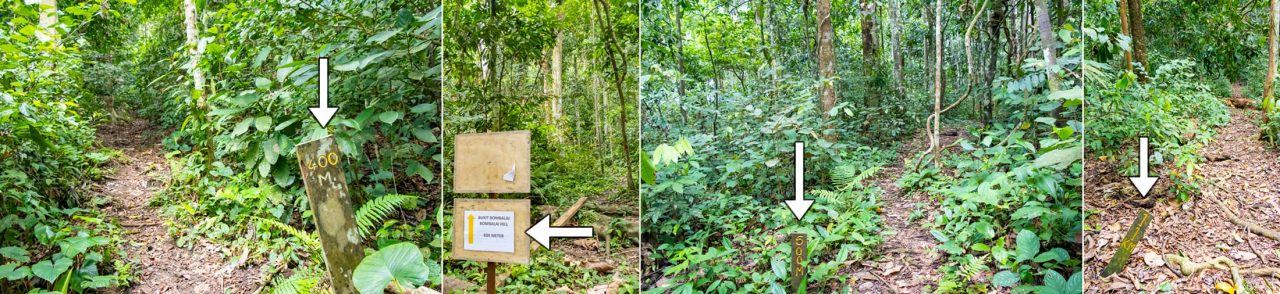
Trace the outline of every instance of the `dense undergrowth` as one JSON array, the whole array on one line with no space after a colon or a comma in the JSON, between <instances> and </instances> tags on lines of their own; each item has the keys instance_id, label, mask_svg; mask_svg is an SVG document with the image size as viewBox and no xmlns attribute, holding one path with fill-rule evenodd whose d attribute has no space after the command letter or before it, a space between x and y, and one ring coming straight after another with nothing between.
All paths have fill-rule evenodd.
<instances>
[{"instance_id":1,"label":"dense undergrowth","mask_svg":"<svg viewBox=\"0 0 1280 294\"><path fill-rule=\"evenodd\" d=\"M96 210L107 201L90 189L93 181L110 172L104 165L119 155L119 151L96 147L95 125L103 120L94 96L93 78L86 76L94 67L93 59L106 45L85 41L84 29L119 20L109 16L116 11L100 11L95 4L76 2L65 3L65 13L49 26L39 25L40 6L18 1L0 1L0 17L5 23L0 29L0 83L6 85L0 93L0 292L13 293L80 292L127 285L132 265L117 247L121 244L121 227Z\"/></svg>"},{"instance_id":2,"label":"dense undergrowth","mask_svg":"<svg viewBox=\"0 0 1280 294\"><path fill-rule=\"evenodd\" d=\"M4 170L0 248L0 292L128 286L130 262L117 249L124 242L112 220L104 220L94 207L109 200L92 197L86 187L106 171L100 167L120 151L95 148L94 126L107 120L132 116L127 108L156 124L173 171L164 191L151 202L166 214L169 230L178 246L189 247L201 238L223 246L225 263L259 267L267 290L278 292L307 292L327 285L314 225L293 153L296 144L326 135L335 136L346 163L346 173L367 258L357 272L356 286L363 291L379 291L394 281L400 289L439 284L439 227L429 216L439 213L439 124L441 10L438 1L362 1L321 4L267 1L202 1L196 8L199 46L204 53L194 59L184 41L182 1L120 2L107 1L65 2L45 9L59 9L58 39L50 43L33 29L41 6L3 0L6 35L0 38L0 81L17 87L0 92L0 170ZM316 105L316 58L325 55L331 59L330 104L341 109L328 128L321 128L306 109ZM204 71L208 84L194 91L190 71ZM387 262L383 256L396 256L396 262Z\"/></svg>"},{"instance_id":3,"label":"dense undergrowth","mask_svg":"<svg viewBox=\"0 0 1280 294\"><path fill-rule=\"evenodd\" d=\"M1197 195L1204 178L1198 171L1205 158L1198 152L1215 138L1217 128L1225 125L1231 120L1227 108L1218 98L1226 95L1219 96L1197 72L1201 69L1194 60L1177 59L1153 64L1154 72L1150 73L1150 82L1140 82L1137 74L1102 62L1090 63L1089 80L1091 90L1086 95L1086 101L1090 106L1088 155L1121 175L1137 175L1139 167L1137 137L1149 137L1152 173L1162 175L1171 185L1166 196L1175 196L1183 202ZM1128 49L1128 39L1122 35L1118 37L1099 28L1090 28L1090 49L1103 60L1114 58Z\"/></svg>"}]
</instances>

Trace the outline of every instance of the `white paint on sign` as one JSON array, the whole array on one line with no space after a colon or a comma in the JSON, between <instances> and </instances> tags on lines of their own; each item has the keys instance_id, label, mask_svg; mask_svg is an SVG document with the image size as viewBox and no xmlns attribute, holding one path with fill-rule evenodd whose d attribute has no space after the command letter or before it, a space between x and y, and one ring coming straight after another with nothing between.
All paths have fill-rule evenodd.
<instances>
[{"instance_id":1,"label":"white paint on sign","mask_svg":"<svg viewBox=\"0 0 1280 294\"><path fill-rule=\"evenodd\" d=\"M504 252L511 253L515 251L516 230L515 225L515 215L513 211L465 211L464 244L463 249L473 251Z\"/></svg>"},{"instance_id":2,"label":"white paint on sign","mask_svg":"<svg viewBox=\"0 0 1280 294\"><path fill-rule=\"evenodd\" d=\"M506 173L503 176L503 180L509 182L514 182L516 174L516 165L513 164L511 169Z\"/></svg>"}]
</instances>

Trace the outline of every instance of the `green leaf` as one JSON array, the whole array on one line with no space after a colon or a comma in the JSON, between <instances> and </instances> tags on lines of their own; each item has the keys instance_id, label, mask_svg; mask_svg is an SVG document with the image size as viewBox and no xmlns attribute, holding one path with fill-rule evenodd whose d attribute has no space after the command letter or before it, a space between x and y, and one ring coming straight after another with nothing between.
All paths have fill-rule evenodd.
<instances>
[{"instance_id":1,"label":"green leaf","mask_svg":"<svg viewBox=\"0 0 1280 294\"><path fill-rule=\"evenodd\" d=\"M265 140L261 143L261 147L264 156L264 160L270 164L275 164L279 157L282 148L278 142L278 141L273 138Z\"/></svg>"},{"instance_id":2,"label":"green leaf","mask_svg":"<svg viewBox=\"0 0 1280 294\"><path fill-rule=\"evenodd\" d=\"M402 117L403 114L401 112L393 111L388 111L382 113L378 116L380 121L387 124L391 124Z\"/></svg>"},{"instance_id":3,"label":"green leaf","mask_svg":"<svg viewBox=\"0 0 1280 294\"><path fill-rule=\"evenodd\" d=\"M380 32L369 38L365 43L369 43L376 44L381 43L394 36L401 31L399 29L389 30Z\"/></svg>"},{"instance_id":4,"label":"green leaf","mask_svg":"<svg viewBox=\"0 0 1280 294\"><path fill-rule=\"evenodd\" d=\"M436 109L436 104L432 103L424 103L415 106L411 108L411 112L415 114L420 114L425 112L429 112L434 113Z\"/></svg>"},{"instance_id":5,"label":"green leaf","mask_svg":"<svg viewBox=\"0 0 1280 294\"><path fill-rule=\"evenodd\" d=\"M641 173L641 180L650 185L655 184L656 178L656 170L650 160L649 160L646 152L640 151Z\"/></svg>"},{"instance_id":6,"label":"green leaf","mask_svg":"<svg viewBox=\"0 0 1280 294\"><path fill-rule=\"evenodd\" d=\"M422 164L415 160L411 160L409 166L406 170L409 174L414 174L419 176L428 183L432 182L434 178L434 174L431 169L426 167Z\"/></svg>"},{"instance_id":7,"label":"green leaf","mask_svg":"<svg viewBox=\"0 0 1280 294\"><path fill-rule=\"evenodd\" d=\"M359 292L364 294L377 293L383 293L389 284L394 283L402 289L418 288L428 279L428 269L424 262L424 259L418 247L408 242L404 242L388 246L364 258L352 274L352 282Z\"/></svg>"},{"instance_id":8,"label":"green leaf","mask_svg":"<svg viewBox=\"0 0 1280 294\"><path fill-rule=\"evenodd\" d=\"M25 263L30 261L28 251L20 247L15 247L11 246L9 247L0 248L0 255L11 260L16 261L20 263Z\"/></svg>"},{"instance_id":9,"label":"green leaf","mask_svg":"<svg viewBox=\"0 0 1280 294\"><path fill-rule=\"evenodd\" d=\"M72 6L65 9L64 9L66 12L80 16L90 16L93 14L92 13L85 9L77 6Z\"/></svg>"},{"instance_id":10,"label":"green leaf","mask_svg":"<svg viewBox=\"0 0 1280 294\"><path fill-rule=\"evenodd\" d=\"M252 124L253 124L254 120L250 118L246 118L239 123L235 126L233 132L230 134L233 136L237 136L245 133Z\"/></svg>"},{"instance_id":11,"label":"green leaf","mask_svg":"<svg viewBox=\"0 0 1280 294\"><path fill-rule=\"evenodd\" d=\"M272 171L272 176L275 183L279 186L285 188L289 187L295 181L295 177L292 172L288 169L280 168L282 169L276 169Z\"/></svg>"},{"instance_id":12,"label":"green leaf","mask_svg":"<svg viewBox=\"0 0 1280 294\"><path fill-rule=\"evenodd\" d=\"M411 132L417 139L429 143L437 143L438 139L429 129L425 128L412 128Z\"/></svg>"},{"instance_id":13,"label":"green leaf","mask_svg":"<svg viewBox=\"0 0 1280 294\"><path fill-rule=\"evenodd\" d=\"M255 128L259 131L266 131L272 127L272 118L268 116L261 116L256 118L254 124Z\"/></svg>"},{"instance_id":14,"label":"green leaf","mask_svg":"<svg viewBox=\"0 0 1280 294\"><path fill-rule=\"evenodd\" d=\"M31 274L29 267L23 266L19 267L18 264L12 263L7 263L9 264L0 265L0 278L6 279L10 281L14 281L29 278Z\"/></svg>"},{"instance_id":15,"label":"green leaf","mask_svg":"<svg viewBox=\"0 0 1280 294\"><path fill-rule=\"evenodd\" d=\"M1008 270L1004 270L999 272L992 277L992 284L997 287L1010 287L1017 284L1021 281L1018 276Z\"/></svg>"},{"instance_id":16,"label":"green leaf","mask_svg":"<svg viewBox=\"0 0 1280 294\"><path fill-rule=\"evenodd\" d=\"M253 60L252 68L258 68L262 63L269 55L273 49L270 45L265 47L261 48Z\"/></svg>"},{"instance_id":17,"label":"green leaf","mask_svg":"<svg viewBox=\"0 0 1280 294\"><path fill-rule=\"evenodd\" d=\"M1051 270L1047 270L1044 274L1044 284L1046 288L1052 289L1059 293L1067 293L1063 292L1067 289L1067 282L1065 278L1060 274L1055 271Z\"/></svg>"},{"instance_id":18,"label":"green leaf","mask_svg":"<svg viewBox=\"0 0 1280 294\"><path fill-rule=\"evenodd\" d=\"M1034 166L1038 168L1049 167L1059 170L1066 168L1075 162L1081 160L1083 153L1083 146L1078 145L1068 148L1052 150L1040 156L1034 161Z\"/></svg>"},{"instance_id":19,"label":"green leaf","mask_svg":"<svg viewBox=\"0 0 1280 294\"><path fill-rule=\"evenodd\" d=\"M58 242L64 256L77 256L85 252L89 248L96 245L105 244L107 239L100 237L71 237Z\"/></svg>"},{"instance_id":20,"label":"green leaf","mask_svg":"<svg viewBox=\"0 0 1280 294\"><path fill-rule=\"evenodd\" d=\"M348 63L337 66L333 68L338 71L353 71L362 69L371 64L380 61L384 57L390 55L393 51L384 51L381 52L370 54L356 60L349 61Z\"/></svg>"},{"instance_id":21,"label":"green leaf","mask_svg":"<svg viewBox=\"0 0 1280 294\"><path fill-rule=\"evenodd\" d=\"M266 78L260 77L258 77L254 79L256 88L265 90L270 88L272 84L272 81Z\"/></svg>"},{"instance_id":22,"label":"green leaf","mask_svg":"<svg viewBox=\"0 0 1280 294\"><path fill-rule=\"evenodd\" d=\"M1019 232L1016 238L1016 260L1020 262L1033 259L1040 251L1040 238L1033 232L1024 229Z\"/></svg>"},{"instance_id":23,"label":"green leaf","mask_svg":"<svg viewBox=\"0 0 1280 294\"><path fill-rule=\"evenodd\" d=\"M58 276L67 271L73 265L73 260L65 257L60 257L54 263L49 260L42 261L32 266L31 270L34 275L51 283L53 283Z\"/></svg>"}]
</instances>

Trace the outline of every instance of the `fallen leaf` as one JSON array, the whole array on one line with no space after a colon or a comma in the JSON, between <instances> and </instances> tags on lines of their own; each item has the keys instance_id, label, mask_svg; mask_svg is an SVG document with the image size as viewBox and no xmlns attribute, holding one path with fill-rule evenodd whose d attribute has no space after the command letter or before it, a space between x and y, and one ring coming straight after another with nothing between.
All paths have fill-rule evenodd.
<instances>
[{"instance_id":1,"label":"fallen leaf","mask_svg":"<svg viewBox=\"0 0 1280 294\"><path fill-rule=\"evenodd\" d=\"M1165 261L1163 259L1160 255L1153 252L1148 252L1143 254L1143 259L1147 265L1153 267L1157 267L1165 265Z\"/></svg>"}]
</instances>

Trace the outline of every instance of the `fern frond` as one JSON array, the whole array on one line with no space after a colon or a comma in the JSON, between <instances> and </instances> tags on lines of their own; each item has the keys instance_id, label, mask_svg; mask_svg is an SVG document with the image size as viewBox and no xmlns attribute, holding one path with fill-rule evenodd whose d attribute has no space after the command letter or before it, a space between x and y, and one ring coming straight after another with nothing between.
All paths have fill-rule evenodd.
<instances>
[{"instance_id":1,"label":"fern frond","mask_svg":"<svg viewBox=\"0 0 1280 294\"><path fill-rule=\"evenodd\" d=\"M319 247L318 237L302 230L297 229L289 225L273 219L254 217L258 222L275 227L298 239L303 240L305 246L313 250Z\"/></svg>"},{"instance_id":2,"label":"fern frond","mask_svg":"<svg viewBox=\"0 0 1280 294\"><path fill-rule=\"evenodd\" d=\"M841 164L835 167L830 171L830 175L835 185L846 191L865 187L863 183L865 180L873 176L883 168L878 165L859 170L859 165L847 163Z\"/></svg>"},{"instance_id":3,"label":"fern frond","mask_svg":"<svg viewBox=\"0 0 1280 294\"><path fill-rule=\"evenodd\" d=\"M271 293L275 294L310 294L315 286L318 285L320 278L314 271L300 271L295 273L287 278L277 277L272 281L273 288Z\"/></svg>"},{"instance_id":4,"label":"fern frond","mask_svg":"<svg viewBox=\"0 0 1280 294\"><path fill-rule=\"evenodd\" d=\"M401 208L412 201L416 201L418 197L410 195L394 194L390 194L369 200L356 211L356 220L361 239L364 239L371 235L371 231L375 229L381 222L384 219L394 211Z\"/></svg>"}]
</instances>

